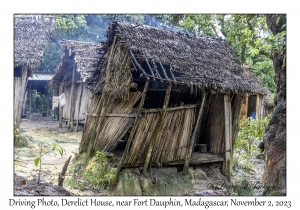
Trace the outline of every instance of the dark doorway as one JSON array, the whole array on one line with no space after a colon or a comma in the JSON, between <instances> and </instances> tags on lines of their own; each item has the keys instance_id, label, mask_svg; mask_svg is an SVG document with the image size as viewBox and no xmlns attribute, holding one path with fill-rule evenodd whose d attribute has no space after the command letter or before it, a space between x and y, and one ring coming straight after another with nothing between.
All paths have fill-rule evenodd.
<instances>
[{"instance_id":1,"label":"dark doorway","mask_svg":"<svg viewBox=\"0 0 300 210\"><path fill-rule=\"evenodd\" d=\"M256 101L257 97L256 99L257 96L256 95L252 95L248 97L248 110L247 117L249 118L256 119Z\"/></svg>"}]
</instances>

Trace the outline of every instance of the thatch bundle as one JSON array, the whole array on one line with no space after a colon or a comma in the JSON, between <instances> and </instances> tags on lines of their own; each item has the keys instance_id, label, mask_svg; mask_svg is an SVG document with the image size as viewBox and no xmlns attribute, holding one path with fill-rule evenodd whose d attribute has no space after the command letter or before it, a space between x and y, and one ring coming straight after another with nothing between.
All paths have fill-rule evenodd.
<instances>
[{"instance_id":1,"label":"thatch bundle","mask_svg":"<svg viewBox=\"0 0 300 210\"><path fill-rule=\"evenodd\" d=\"M28 66L35 67L39 64L44 52L45 47L49 40L54 34L56 29L55 18L43 15L15 15L14 18L14 66L22 66L26 65Z\"/></svg>"},{"instance_id":2,"label":"thatch bundle","mask_svg":"<svg viewBox=\"0 0 300 210\"><path fill-rule=\"evenodd\" d=\"M56 75L53 78L51 82L52 85L58 87L59 83L63 83L68 86L72 81L72 77L73 65L76 70L75 77L75 81L82 80L80 81L85 82L87 78L91 77L92 74L95 70L95 63L99 60L99 56L98 52L101 48L101 44L92 43L69 40L61 40L59 42L61 49L64 53Z\"/></svg>"}]
</instances>

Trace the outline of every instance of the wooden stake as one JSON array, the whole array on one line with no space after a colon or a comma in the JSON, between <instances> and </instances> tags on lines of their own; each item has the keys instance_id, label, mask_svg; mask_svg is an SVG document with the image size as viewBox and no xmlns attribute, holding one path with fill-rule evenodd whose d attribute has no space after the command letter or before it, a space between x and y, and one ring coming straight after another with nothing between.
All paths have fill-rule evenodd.
<instances>
[{"instance_id":1,"label":"wooden stake","mask_svg":"<svg viewBox=\"0 0 300 210\"><path fill-rule=\"evenodd\" d=\"M206 100L206 93L204 88L203 86L202 93L203 91L201 105L196 122L193 133L191 137L190 142L188 146L188 154L187 152L186 157L183 170L183 174L186 175L188 174L188 169L190 161L190 160L192 153L196 138L196 134L197 134L200 128L200 123L202 118L202 114L204 109L204 105Z\"/></svg>"},{"instance_id":2,"label":"wooden stake","mask_svg":"<svg viewBox=\"0 0 300 210\"><path fill-rule=\"evenodd\" d=\"M134 132L131 132L128 140L123 154L117 169L116 173L116 177L118 180L118 176L123 164L127 154L128 154L129 148L131 144L131 140L132 142ZM144 103L146 95L149 85L149 80L147 80L145 84L141 99L139 106L139 108L134 122L133 127L135 127L139 119L139 117L141 113Z\"/></svg>"},{"instance_id":3,"label":"wooden stake","mask_svg":"<svg viewBox=\"0 0 300 210\"><path fill-rule=\"evenodd\" d=\"M63 112L63 107L62 105L61 107L59 103L59 128L62 128L62 124ZM61 83L59 89L59 94L60 96L63 92L63 83Z\"/></svg>"},{"instance_id":4,"label":"wooden stake","mask_svg":"<svg viewBox=\"0 0 300 210\"><path fill-rule=\"evenodd\" d=\"M65 174L67 170L69 164L72 157L71 155L69 158L65 163L61 173L59 174L58 183L59 186L63 186L63 182L65 177Z\"/></svg>"},{"instance_id":5,"label":"wooden stake","mask_svg":"<svg viewBox=\"0 0 300 210\"><path fill-rule=\"evenodd\" d=\"M143 170L144 177L147 171L148 167L152 152L153 148L155 144L157 135L161 127L161 126L166 114L167 108L169 102L170 94L172 86L172 83L169 83L166 93L163 106L162 112L154 130L154 131L150 139L150 143L146 157Z\"/></svg>"},{"instance_id":6,"label":"wooden stake","mask_svg":"<svg viewBox=\"0 0 300 210\"><path fill-rule=\"evenodd\" d=\"M231 113L231 109L230 96L228 95L224 95L224 101L225 119L225 150L226 160L225 158L226 164L226 168L227 180L230 181L231 179L231 141L230 137L232 136L231 133L230 117Z\"/></svg>"}]
</instances>

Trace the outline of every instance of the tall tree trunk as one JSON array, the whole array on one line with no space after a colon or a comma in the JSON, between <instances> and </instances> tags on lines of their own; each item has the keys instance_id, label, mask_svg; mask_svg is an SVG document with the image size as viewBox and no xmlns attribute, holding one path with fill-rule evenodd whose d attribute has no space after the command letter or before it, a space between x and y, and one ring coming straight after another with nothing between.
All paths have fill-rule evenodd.
<instances>
[{"instance_id":1,"label":"tall tree trunk","mask_svg":"<svg viewBox=\"0 0 300 210\"><path fill-rule=\"evenodd\" d=\"M285 64L286 52L285 49L283 52L273 51L273 61L275 73L275 82L277 85L276 95L275 100L276 108L271 118L264 137L265 159L265 168L263 178L263 182L266 187L264 193L266 195L286 195L286 68ZM281 32L283 26L286 22L286 15L267 15L267 23L268 27L273 33L275 35Z\"/></svg>"}]
</instances>

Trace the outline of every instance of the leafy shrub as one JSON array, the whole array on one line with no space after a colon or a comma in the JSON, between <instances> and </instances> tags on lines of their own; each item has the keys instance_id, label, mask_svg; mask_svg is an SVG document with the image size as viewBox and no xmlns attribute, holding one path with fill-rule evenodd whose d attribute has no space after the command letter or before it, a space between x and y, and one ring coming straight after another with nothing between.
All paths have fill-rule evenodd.
<instances>
[{"instance_id":1,"label":"leafy shrub","mask_svg":"<svg viewBox=\"0 0 300 210\"><path fill-rule=\"evenodd\" d=\"M245 170L252 170L253 166L252 168L251 158L259 153L257 146L258 140L262 140L265 130L265 128L268 124L270 117L269 115L268 117L266 117L262 120L254 120L244 119L240 121L240 128L241 128L238 134L235 144L235 153L233 161L233 164L234 168L238 168L237 167L241 168Z\"/></svg>"}]
</instances>

